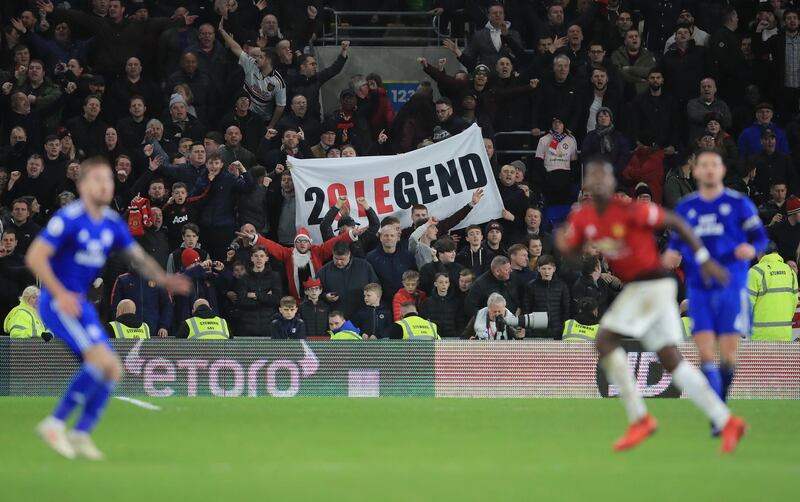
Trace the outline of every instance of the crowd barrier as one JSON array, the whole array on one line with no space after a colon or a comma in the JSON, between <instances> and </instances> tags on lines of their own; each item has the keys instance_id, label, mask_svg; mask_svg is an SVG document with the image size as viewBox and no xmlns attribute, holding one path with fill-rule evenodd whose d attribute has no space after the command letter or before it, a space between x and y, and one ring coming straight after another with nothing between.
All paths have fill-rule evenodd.
<instances>
[{"instance_id":1,"label":"crowd barrier","mask_svg":"<svg viewBox=\"0 0 800 502\"><path fill-rule=\"evenodd\" d=\"M137 397L199 396L246 397L342 396L359 397L402 396L512 398L595 398L617 395L598 369L597 357L591 343L547 341L474 342L466 341L418 342L384 341L277 341L258 339L237 339L226 341L193 341L169 339L115 340L111 342L123 361L126 373L118 388L118 395ZM37 339L27 340L0 338L0 396L57 396L63 391L78 364L65 346L57 340L47 343ZM800 399L800 343L746 342L741 347L736 377L731 392L732 399ZM636 342L626 342L629 365L642 393L648 397L681 397L652 352L644 352ZM687 359L697 364L697 353L692 343L680 346Z\"/></svg>"}]
</instances>

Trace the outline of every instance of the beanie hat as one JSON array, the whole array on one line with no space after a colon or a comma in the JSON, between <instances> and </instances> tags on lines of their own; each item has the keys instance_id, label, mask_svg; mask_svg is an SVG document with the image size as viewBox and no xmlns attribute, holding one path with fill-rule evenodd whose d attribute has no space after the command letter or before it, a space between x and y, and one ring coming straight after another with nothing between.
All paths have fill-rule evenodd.
<instances>
[{"instance_id":1,"label":"beanie hat","mask_svg":"<svg viewBox=\"0 0 800 502\"><path fill-rule=\"evenodd\" d=\"M170 96L169 104L169 108L170 108L175 104L182 103L186 106L186 101L182 95L178 93L175 93Z\"/></svg>"},{"instance_id":2,"label":"beanie hat","mask_svg":"<svg viewBox=\"0 0 800 502\"><path fill-rule=\"evenodd\" d=\"M598 109L595 116L595 119L597 119L598 115L603 112L607 113L609 116L612 124L614 121L614 115L611 109L603 106Z\"/></svg>"},{"instance_id":3,"label":"beanie hat","mask_svg":"<svg viewBox=\"0 0 800 502\"><path fill-rule=\"evenodd\" d=\"M313 241L308 230L304 227L300 227L297 232L296 237L295 235L294 242L295 242L299 239L303 238L308 239L309 243L313 242Z\"/></svg>"},{"instance_id":4,"label":"beanie hat","mask_svg":"<svg viewBox=\"0 0 800 502\"><path fill-rule=\"evenodd\" d=\"M189 248L185 248L181 254L181 263L183 268L187 268L192 265L200 261L200 257L199 253L195 249Z\"/></svg>"}]
</instances>

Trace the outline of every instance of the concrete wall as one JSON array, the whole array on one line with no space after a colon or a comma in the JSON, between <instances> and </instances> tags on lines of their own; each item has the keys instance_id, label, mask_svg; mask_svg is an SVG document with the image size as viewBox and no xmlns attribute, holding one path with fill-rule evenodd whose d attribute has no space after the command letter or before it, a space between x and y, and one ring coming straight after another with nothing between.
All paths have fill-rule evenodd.
<instances>
[{"instance_id":1,"label":"concrete wall","mask_svg":"<svg viewBox=\"0 0 800 502\"><path fill-rule=\"evenodd\" d=\"M377 72L385 81L390 80L413 81L431 80L422 70L420 65L416 62L417 57L426 57L431 65L437 66L439 58L444 57L448 59L446 70L451 74L458 70L463 68L454 55L444 48L436 47L366 47L358 46L350 48L348 61L340 74L323 86L321 101L325 114L329 113L338 107L338 95L349 83L352 75L361 73L365 75L371 72ZM315 48L320 69L327 67L337 58L341 50L339 46L326 46ZM436 99L440 97L435 82L433 86Z\"/></svg>"}]
</instances>

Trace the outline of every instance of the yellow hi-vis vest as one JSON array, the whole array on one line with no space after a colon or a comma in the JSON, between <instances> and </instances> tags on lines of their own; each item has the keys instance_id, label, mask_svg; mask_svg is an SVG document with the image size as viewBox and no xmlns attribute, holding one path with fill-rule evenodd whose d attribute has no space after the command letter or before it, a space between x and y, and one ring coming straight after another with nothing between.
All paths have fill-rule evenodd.
<instances>
[{"instance_id":1,"label":"yellow hi-vis vest","mask_svg":"<svg viewBox=\"0 0 800 502\"><path fill-rule=\"evenodd\" d=\"M191 317L185 321L189 328L188 339L211 340L221 340L230 338L227 322L223 319L219 317L207 318Z\"/></svg>"},{"instance_id":2,"label":"yellow hi-vis vest","mask_svg":"<svg viewBox=\"0 0 800 502\"><path fill-rule=\"evenodd\" d=\"M693 321L689 316L681 317L682 325L682 333L684 341L689 341L693 339L692 332L693 325Z\"/></svg>"},{"instance_id":3,"label":"yellow hi-vis vest","mask_svg":"<svg viewBox=\"0 0 800 502\"><path fill-rule=\"evenodd\" d=\"M20 299L19 305L13 308L6 317L4 321L4 331L12 338L25 338L40 337L46 329L41 319L36 311L26 303Z\"/></svg>"},{"instance_id":4,"label":"yellow hi-vis vest","mask_svg":"<svg viewBox=\"0 0 800 502\"><path fill-rule=\"evenodd\" d=\"M573 319L570 319L565 323L562 338L565 341L593 341L596 337L599 328L599 324L587 325L582 324Z\"/></svg>"},{"instance_id":5,"label":"yellow hi-vis vest","mask_svg":"<svg viewBox=\"0 0 800 502\"><path fill-rule=\"evenodd\" d=\"M331 340L363 340L362 336L354 331L348 330L341 330L335 333L329 330L328 332Z\"/></svg>"},{"instance_id":6,"label":"yellow hi-vis vest","mask_svg":"<svg viewBox=\"0 0 800 502\"><path fill-rule=\"evenodd\" d=\"M797 304L798 284L797 276L794 272L777 253L772 253L765 256L748 271L748 289L753 307L752 314L752 340L761 341L792 341L792 322Z\"/></svg>"},{"instance_id":7,"label":"yellow hi-vis vest","mask_svg":"<svg viewBox=\"0 0 800 502\"><path fill-rule=\"evenodd\" d=\"M112 321L108 324L111 326L115 338L120 339L150 339L150 331L149 327L146 323L142 323L140 327L130 327L117 321Z\"/></svg>"},{"instance_id":8,"label":"yellow hi-vis vest","mask_svg":"<svg viewBox=\"0 0 800 502\"><path fill-rule=\"evenodd\" d=\"M440 340L436 324L430 321L424 319L416 315L403 318L394 323L401 326L404 340Z\"/></svg>"}]
</instances>

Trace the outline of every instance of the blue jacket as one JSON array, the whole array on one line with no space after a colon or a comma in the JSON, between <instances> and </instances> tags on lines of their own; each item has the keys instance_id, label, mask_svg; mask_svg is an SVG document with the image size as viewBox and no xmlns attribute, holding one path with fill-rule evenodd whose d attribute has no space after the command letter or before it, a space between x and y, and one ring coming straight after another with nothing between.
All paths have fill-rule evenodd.
<instances>
[{"instance_id":1,"label":"blue jacket","mask_svg":"<svg viewBox=\"0 0 800 502\"><path fill-rule=\"evenodd\" d=\"M395 292L402 288L402 274L408 270L416 270L416 263L413 255L409 252L407 247L398 243L396 250L393 254L387 254L380 245L374 250L367 255L367 260L372 266L375 272L378 277L384 291L389 292Z\"/></svg>"},{"instance_id":2,"label":"blue jacket","mask_svg":"<svg viewBox=\"0 0 800 502\"><path fill-rule=\"evenodd\" d=\"M393 317L391 311L384 305L382 304L376 307L372 306L362 306L352 317L352 322L359 327L361 332L373 335L378 338L389 338L391 326L393 323Z\"/></svg>"},{"instance_id":3,"label":"blue jacket","mask_svg":"<svg viewBox=\"0 0 800 502\"><path fill-rule=\"evenodd\" d=\"M125 299L133 300L137 309L136 316L149 326L150 330L154 335L160 328L170 330L173 318L173 304L166 291L145 280L136 273L124 273L118 277L113 286L111 296L111 312L115 313L119 302Z\"/></svg>"},{"instance_id":4,"label":"blue jacket","mask_svg":"<svg viewBox=\"0 0 800 502\"><path fill-rule=\"evenodd\" d=\"M776 138L776 150L787 155L791 154L788 141L785 131L771 122L766 126L762 126L755 122L751 126L744 129L739 136L737 144L740 159L747 159L761 152L762 151L761 138L762 131L767 128L771 129L775 132Z\"/></svg>"},{"instance_id":5,"label":"blue jacket","mask_svg":"<svg viewBox=\"0 0 800 502\"><path fill-rule=\"evenodd\" d=\"M236 225L235 207L238 194L248 193L255 188L255 184L249 171L242 176L236 176L224 169L211 181L206 204L200 215L199 223L207 227L232 227ZM207 168L202 169L192 192L192 196L202 194L209 185Z\"/></svg>"}]
</instances>

